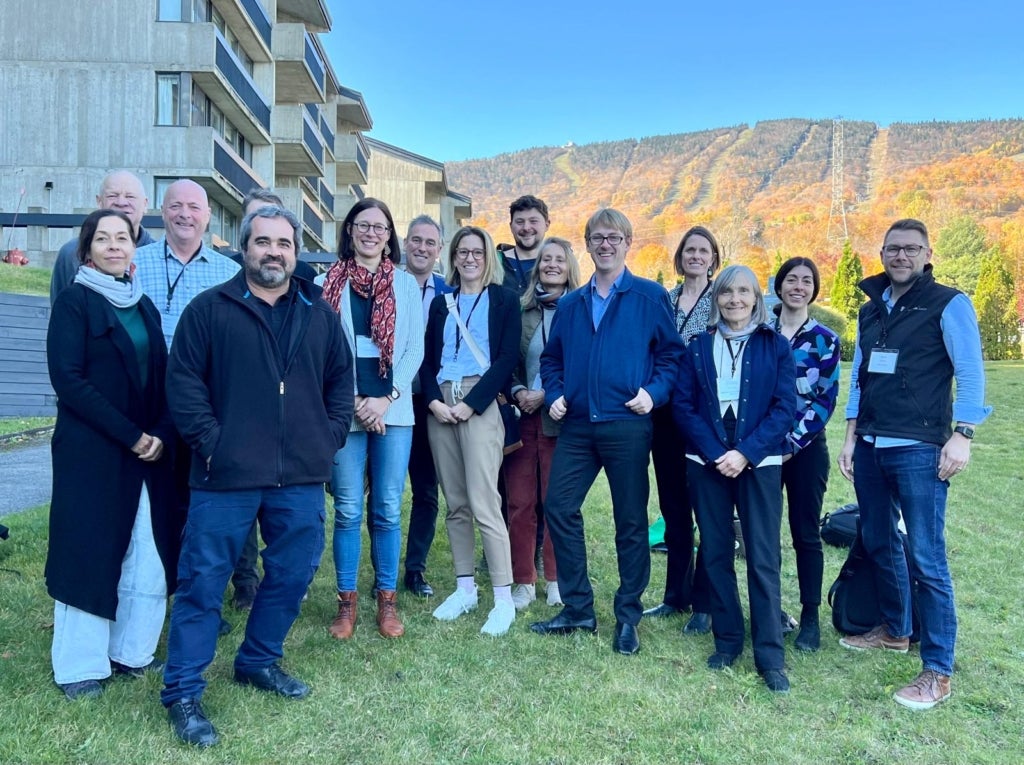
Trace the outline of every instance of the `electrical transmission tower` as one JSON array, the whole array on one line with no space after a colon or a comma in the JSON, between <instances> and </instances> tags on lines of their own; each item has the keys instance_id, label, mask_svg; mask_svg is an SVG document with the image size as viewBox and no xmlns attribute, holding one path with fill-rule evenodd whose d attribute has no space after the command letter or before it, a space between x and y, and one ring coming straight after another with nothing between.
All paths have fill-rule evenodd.
<instances>
[{"instance_id":1,"label":"electrical transmission tower","mask_svg":"<svg viewBox=\"0 0 1024 765\"><path fill-rule=\"evenodd\" d=\"M842 117L833 120L832 152L832 199L827 230L827 241L831 244L835 243L841 246L848 236L844 198L844 149L843 126Z\"/></svg>"}]
</instances>

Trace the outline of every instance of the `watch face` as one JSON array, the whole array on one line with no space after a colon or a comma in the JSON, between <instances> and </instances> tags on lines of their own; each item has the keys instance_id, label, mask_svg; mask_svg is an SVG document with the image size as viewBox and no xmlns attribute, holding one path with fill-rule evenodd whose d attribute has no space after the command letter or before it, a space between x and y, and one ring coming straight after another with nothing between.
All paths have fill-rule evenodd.
<instances>
[{"instance_id":1,"label":"watch face","mask_svg":"<svg viewBox=\"0 0 1024 765\"><path fill-rule=\"evenodd\" d=\"M955 431L965 436L966 438L971 439L975 436L975 432L974 428L967 426L958 426Z\"/></svg>"}]
</instances>

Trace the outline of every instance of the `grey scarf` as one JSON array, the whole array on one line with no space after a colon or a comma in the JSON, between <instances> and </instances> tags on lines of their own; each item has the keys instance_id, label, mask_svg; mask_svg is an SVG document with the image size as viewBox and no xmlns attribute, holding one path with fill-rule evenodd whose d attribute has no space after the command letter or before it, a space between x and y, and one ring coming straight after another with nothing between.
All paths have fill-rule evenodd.
<instances>
[{"instance_id":1,"label":"grey scarf","mask_svg":"<svg viewBox=\"0 0 1024 765\"><path fill-rule=\"evenodd\" d=\"M74 281L101 295L117 308L127 308L136 305L144 294L139 280L129 276L125 278L117 278L101 272L90 265L84 265L78 269Z\"/></svg>"}]
</instances>

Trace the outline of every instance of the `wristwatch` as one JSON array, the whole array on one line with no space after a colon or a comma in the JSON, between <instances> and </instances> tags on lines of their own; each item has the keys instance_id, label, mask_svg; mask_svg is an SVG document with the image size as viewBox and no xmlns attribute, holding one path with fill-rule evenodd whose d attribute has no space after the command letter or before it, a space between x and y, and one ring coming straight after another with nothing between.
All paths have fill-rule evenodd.
<instances>
[{"instance_id":1,"label":"wristwatch","mask_svg":"<svg viewBox=\"0 0 1024 765\"><path fill-rule=\"evenodd\" d=\"M959 425L954 428L954 433L958 433L962 435L968 439L973 439L975 435L975 428L970 425Z\"/></svg>"},{"instance_id":2,"label":"wristwatch","mask_svg":"<svg viewBox=\"0 0 1024 765\"><path fill-rule=\"evenodd\" d=\"M386 396L391 402L395 402L400 396L400 392L397 387L393 387L391 393Z\"/></svg>"}]
</instances>

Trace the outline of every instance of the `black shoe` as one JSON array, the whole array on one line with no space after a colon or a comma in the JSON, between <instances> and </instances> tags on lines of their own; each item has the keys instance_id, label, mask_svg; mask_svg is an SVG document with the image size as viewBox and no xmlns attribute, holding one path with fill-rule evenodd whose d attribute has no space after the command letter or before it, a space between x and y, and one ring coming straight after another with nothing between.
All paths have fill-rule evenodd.
<instances>
[{"instance_id":1,"label":"black shoe","mask_svg":"<svg viewBox=\"0 0 1024 765\"><path fill-rule=\"evenodd\" d=\"M733 665L740 656L737 654L732 654L717 652L708 657L707 665L710 669L717 670L721 670Z\"/></svg>"},{"instance_id":2,"label":"black shoe","mask_svg":"<svg viewBox=\"0 0 1024 765\"><path fill-rule=\"evenodd\" d=\"M763 680L770 691L784 694L790 692L790 684L784 671L780 670L768 670L762 673Z\"/></svg>"},{"instance_id":3,"label":"black shoe","mask_svg":"<svg viewBox=\"0 0 1024 765\"><path fill-rule=\"evenodd\" d=\"M133 678L140 678L144 677L146 673L154 673L163 672L165 666L164 662L154 658L151 662L141 667L131 667L112 660L110 662L112 670L114 674L129 676Z\"/></svg>"},{"instance_id":4,"label":"black shoe","mask_svg":"<svg viewBox=\"0 0 1024 765\"><path fill-rule=\"evenodd\" d=\"M820 644L820 629L819 624L815 622L800 626L800 630L794 642L794 647L799 650L809 652L814 652L819 650Z\"/></svg>"},{"instance_id":5,"label":"black shoe","mask_svg":"<svg viewBox=\"0 0 1024 765\"><path fill-rule=\"evenodd\" d=\"M683 629L684 634L708 634L711 630L711 619L710 614L695 611L692 615Z\"/></svg>"},{"instance_id":6,"label":"black shoe","mask_svg":"<svg viewBox=\"0 0 1024 765\"><path fill-rule=\"evenodd\" d=\"M168 709L168 715L170 723L175 734L182 742L204 748L214 746L220 741L215 729L206 716L198 699L190 698L184 698L173 703Z\"/></svg>"},{"instance_id":7,"label":"black shoe","mask_svg":"<svg viewBox=\"0 0 1024 765\"><path fill-rule=\"evenodd\" d=\"M303 698L309 695L310 689L306 684L283 671L276 663L252 671L243 671L236 668L234 674L235 682L244 685L252 685L258 689L274 693L289 698Z\"/></svg>"},{"instance_id":8,"label":"black shoe","mask_svg":"<svg viewBox=\"0 0 1024 765\"><path fill-rule=\"evenodd\" d=\"M531 631L540 634L568 634L578 631L584 631L593 633L597 631L596 617L577 619L570 618L567 614L567 610L563 609L559 614L547 621L534 622L530 626Z\"/></svg>"},{"instance_id":9,"label":"black shoe","mask_svg":"<svg viewBox=\"0 0 1024 765\"><path fill-rule=\"evenodd\" d=\"M659 542L650 546L650 552L654 553L667 554L668 552L668 548L667 543L663 542Z\"/></svg>"},{"instance_id":10,"label":"black shoe","mask_svg":"<svg viewBox=\"0 0 1024 765\"><path fill-rule=\"evenodd\" d=\"M74 701L79 699L88 698L95 698L101 696L103 692L103 688L98 680L93 679L58 685L64 693L68 700Z\"/></svg>"},{"instance_id":11,"label":"black shoe","mask_svg":"<svg viewBox=\"0 0 1024 765\"><path fill-rule=\"evenodd\" d=\"M256 585L242 585L235 588L231 604L234 609L240 611L249 611L252 607L258 589Z\"/></svg>"},{"instance_id":12,"label":"black shoe","mask_svg":"<svg viewBox=\"0 0 1024 765\"><path fill-rule=\"evenodd\" d=\"M227 635L233 631L233 625L226 620L220 617L220 621L218 629L218 636L223 636Z\"/></svg>"},{"instance_id":13,"label":"black shoe","mask_svg":"<svg viewBox=\"0 0 1024 765\"><path fill-rule=\"evenodd\" d=\"M425 579L422 572L414 571L416 572L406 572L404 582L406 589L419 597L428 598L433 596L434 592L431 586Z\"/></svg>"},{"instance_id":14,"label":"black shoe","mask_svg":"<svg viewBox=\"0 0 1024 765\"><path fill-rule=\"evenodd\" d=\"M640 642L636 626L625 623L617 622L612 645L614 651L620 654L627 655L632 655L637 653L640 648Z\"/></svg>"},{"instance_id":15,"label":"black shoe","mask_svg":"<svg viewBox=\"0 0 1024 765\"><path fill-rule=\"evenodd\" d=\"M642 615L646 618L656 618L665 617L681 613L683 612L683 610L675 607L663 602L657 606L644 610Z\"/></svg>"},{"instance_id":16,"label":"black shoe","mask_svg":"<svg viewBox=\"0 0 1024 765\"><path fill-rule=\"evenodd\" d=\"M797 620L784 611L782 611L781 614L782 631L784 635L791 633L797 628L798 624Z\"/></svg>"}]
</instances>

